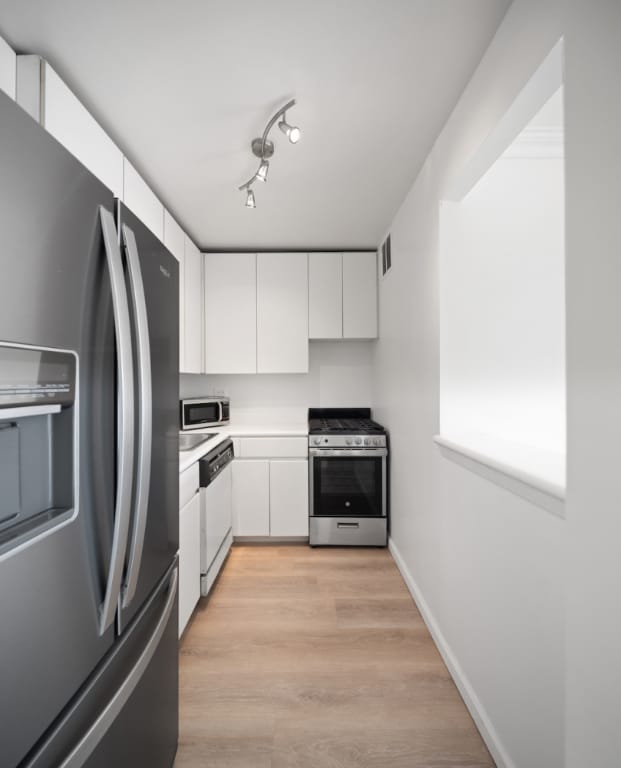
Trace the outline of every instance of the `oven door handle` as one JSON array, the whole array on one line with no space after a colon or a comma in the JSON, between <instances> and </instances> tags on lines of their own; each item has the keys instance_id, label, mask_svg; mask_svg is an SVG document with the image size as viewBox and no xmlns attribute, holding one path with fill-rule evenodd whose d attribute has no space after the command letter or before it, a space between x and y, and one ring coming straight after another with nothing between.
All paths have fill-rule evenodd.
<instances>
[{"instance_id":1,"label":"oven door handle","mask_svg":"<svg viewBox=\"0 0 621 768\"><path fill-rule=\"evenodd\" d=\"M347 457L351 458L374 457L386 457L388 453L387 448L372 448L366 449L362 448L348 449L335 449L313 448L309 448L309 456L313 458Z\"/></svg>"}]
</instances>

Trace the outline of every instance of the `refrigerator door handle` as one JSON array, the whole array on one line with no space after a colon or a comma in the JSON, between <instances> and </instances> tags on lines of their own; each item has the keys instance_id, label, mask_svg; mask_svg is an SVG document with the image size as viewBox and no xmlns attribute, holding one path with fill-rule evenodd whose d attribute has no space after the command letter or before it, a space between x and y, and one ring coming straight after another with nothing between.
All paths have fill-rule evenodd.
<instances>
[{"instance_id":1,"label":"refrigerator door handle","mask_svg":"<svg viewBox=\"0 0 621 768\"><path fill-rule=\"evenodd\" d=\"M178 577L178 570L176 566L171 575L168 594L164 608L153 633L135 664L112 698L86 733L69 755L58 768L80 768L84 765L117 717L136 687L156 651L163 636L175 603Z\"/></svg>"},{"instance_id":2,"label":"refrigerator door handle","mask_svg":"<svg viewBox=\"0 0 621 768\"><path fill-rule=\"evenodd\" d=\"M139 415L137 457L137 483L135 501L135 512L126 579L122 595L122 608L126 608L133 598L136 590L142 557L147 517L150 482L152 442L152 387L149 331L145 295L136 240L133 230L122 224L122 235L126 250L134 318L136 326Z\"/></svg>"},{"instance_id":3,"label":"refrigerator door handle","mask_svg":"<svg viewBox=\"0 0 621 768\"><path fill-rule=\"evenodd\" d=\"M113 539L105 595L100 610L100 622L99 631L102 636L115 619L122 580L130 519L134 456L134 390L131 329L124 272L113 214L100 205L100 217L107 262L110 276L116 337L118 380L117 482Z\"/></svg>"}]
</instances>

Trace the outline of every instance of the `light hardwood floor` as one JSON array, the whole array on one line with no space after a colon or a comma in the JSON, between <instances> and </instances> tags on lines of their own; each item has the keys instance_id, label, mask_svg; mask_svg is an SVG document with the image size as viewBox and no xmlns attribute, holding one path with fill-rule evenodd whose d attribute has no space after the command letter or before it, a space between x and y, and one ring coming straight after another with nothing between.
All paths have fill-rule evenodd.
<instances>
[{"instance_id":1,"label":"light hardwood floor","mask_svg":"<svg viewBox=\"0 0 621 768\"><path fill-rule=\"evenodd\" d=\"M180 739L175 768L478 768L495 766L387 550L361 549L312 549L304 545L235 545L210 597L202 600L180 644Z\"/></svg>"}]
</instances>

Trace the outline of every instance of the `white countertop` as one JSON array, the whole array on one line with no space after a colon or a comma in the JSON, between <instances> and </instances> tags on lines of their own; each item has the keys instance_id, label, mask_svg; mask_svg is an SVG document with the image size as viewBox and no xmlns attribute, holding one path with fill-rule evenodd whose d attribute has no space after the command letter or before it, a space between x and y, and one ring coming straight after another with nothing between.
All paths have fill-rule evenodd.
<instances>
[{"instance_id":1,"label":"white countertop","mask_svg":"<svg viewBox=\"0 0 621 768\"><path fill-rule=\"evenodd\" d=\"M184 471L227 438L240 437L308 437L308 423L271 423L267 424L235 422L225 426L188 430L185 434L217 434L217 437L189 451L180 451L179 468L180 473Z\"/></svg>"}]
</instances>

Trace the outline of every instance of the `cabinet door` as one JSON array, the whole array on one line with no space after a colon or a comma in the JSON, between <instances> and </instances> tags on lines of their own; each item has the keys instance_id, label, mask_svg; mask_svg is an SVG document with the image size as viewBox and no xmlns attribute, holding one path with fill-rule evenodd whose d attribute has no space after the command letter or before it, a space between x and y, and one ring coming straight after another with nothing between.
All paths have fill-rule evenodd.
<instances>
[{"instance_id":1,"label":"cabinet door","mask_svg":"<svg viewBox=\"0 0 621 768\"><path fill-rule=\"evenodd\" d=\"M164 243L166 247L175 257L179 263L179 327L180 331L179 348L179 367L180 371L184 371L185 338L185 311L184 261L185 235L182 229L172 217L166 209L164 212Z\"/></svg>"},{"instance_id":2,"label":"cabinet door","mask_svg":"<svg viewBox=\"0 0 621 768\"><path fill-rule=\"evenodd\" d=\"M257 373L306 373L309 369L308 342L308 259L306 253L259 253L257 259Z\"/></svg>"},{"instance_id":3,"label":"cabinet door","mask_svg":"<svg viewBox=\"0 0 621 768\"><path fill-rule=\"evenodd\" d=\"M375 252L343 253L343 338L377 338L377 257Z\"/></svg>"},{"instance_id":4,"label":"cabinet door","mask_svg":"<svg viewBox=\"0 0 621 768\"><path fill-rule=\"evenodd\" d=\"M16 97L20 105L119 198L123 200L123 154L93 117L47 62L36 55L17 56L17 82Z\"/></svg>"},{"instance_id":5,"label":"cabinet door","mask_svg":"<svg viewBox=\"0 0 621 768\"><path fill-rule=\"evenodd\" d=\"M180 511L179 530L179 605L178 609L179 621L179 636L181 635L200 597L200 494L196 493L191 499Z\"/></svg>"},{"instance_id":6,"label":"cabinet door","mask_svg":"<svg viewBox=\"0 0 621 768\"><path fill-rule=\"evenodd\" d=\"M342 317L342 254L313 252L308 254L309 262L309 339L341 339L343 334Z\"/></svg>"},{"instance_id":7,"label":"cabinet door","mask_svg":"<svg viewBox=\"0 0 621 768\"><path fill-rule=\"evenodd\" d=\"M210 253L204 255L204 299L205 303L204 322L204 369L206 373L256 373L256 254L222 254Z\"/></svg>"},{"instance_id":8,"label":"cabinet door","mask_svg":"<svg viewBox=\"0 0 621 768\"><path fill-rule=\"evenodd\" d=\"M308 503L308 461L304 459L270 461L270 536L309 536Z\"/></svg>"},{"instance_id":9,"label":"cabinet door","mask_svg":"<svg viewBox=\"0 0 621 768\"><path fill-rule=\"evenodd\" d=\"M185 343L183 372L190 373L201 373L203 369L203 286L202 273L203 261L201 253L191 240L185 235L184 262L184 339Z\"/></svg>"},{"instance_id":10,"label":"cabinet door","mask_svg":"<svg viewBox=\"0 0 621 768\"><path fill-rule=\"evenodd\" d=\"M164 209L162 204L144 180L128 160L124 157L123 196L123 201L127 206L162 242L164 238Z\"/></svg>"},{"instance_id":11,"label":"cabinet door","mask_svg":"<svg viewBox=\"0 0 621 768\"><path fill-rule=\"evenodd\" d=\"M16 94L16 55L12 48L3 40L0 37L0 89L6 93L15 100Z\"/></svg>"},{"instance_id":12,"label":"cabinet door","mask_svg":"<svg viewBox=\"0 0 621 768\"><path fill-rule=\"evenodd\" d=\"M232 465L232 496L233 518L233 536L269 536L270 530L270 491L269 461L235 459Z\"/></svg>"}]
</instances>

